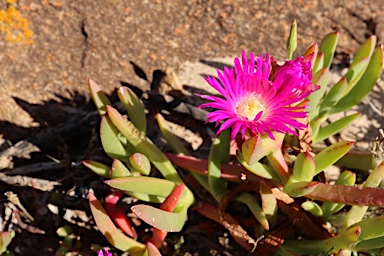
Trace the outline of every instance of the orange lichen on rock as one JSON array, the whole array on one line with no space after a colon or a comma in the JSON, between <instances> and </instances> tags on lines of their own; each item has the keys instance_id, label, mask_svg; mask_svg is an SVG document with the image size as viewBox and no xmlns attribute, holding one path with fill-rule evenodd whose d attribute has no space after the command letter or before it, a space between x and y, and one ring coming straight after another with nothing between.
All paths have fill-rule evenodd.
<instances>
[{"instance_id":1,"label":"orange lichen on rock","mask_svg":"<svg viewBox=\"0 0 384 256\"><path fill-rule=\"evenodd\" d=\"M0 10L0 33L5 36L5 40L9 42L14 43L33 44L32 34L33 36L33 31L29 29L28 20L22 16L22 14L15 8L16 0L3 0L8 6L6 10Z\"/></svg>"}]
</instances>

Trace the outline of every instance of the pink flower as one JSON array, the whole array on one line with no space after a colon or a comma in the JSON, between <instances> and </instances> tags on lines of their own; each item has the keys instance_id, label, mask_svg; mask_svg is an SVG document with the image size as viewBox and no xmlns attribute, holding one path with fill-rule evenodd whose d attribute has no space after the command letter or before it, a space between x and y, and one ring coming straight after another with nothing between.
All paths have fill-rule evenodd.
<instances>
[{"instance_id":1,"label":"pink flower","mask_svg":"<svg viewBox=\"0 0 384 256\"><path fill-rule=\"evenodd\" d=\"M223 72L217 71L219 81L213 77L206 77L205 79L211 86L217 90L221 96L197 95L210 101L200 106L202 108L214 108L213 112L207 114L207 122L215 122L217 127L220 124L217 134L230 127L232 128L231 135L232 140L240 132L244 138L247 130L252 133L260 135L267 134L270 138L274 139L272 132L288 133L297 135L296 129L302 130L307 126L298 120L307 116L306 108L306 104L297 105L312 92L318 89L319 87L311 83L312 77L311 63L303 57L300 57L295 60L287 61L281 66L277 66L273 58L267 53L264 59L262 54L257 59L252 52L249 59L243 50L241 62L237 57L234 61L235 68L224 68Z\"/></svg>"},{"instance_id":2,"label":"pink flower","mask_svg":"<svg viewBox=\"0 0 384 256\"><path fill-rule=\"evenodd\" d=\"M97 256L112 256L112 253L108 251L108 248L103 249L99 250L98 249Z\"/></svg>"}]
</instances>

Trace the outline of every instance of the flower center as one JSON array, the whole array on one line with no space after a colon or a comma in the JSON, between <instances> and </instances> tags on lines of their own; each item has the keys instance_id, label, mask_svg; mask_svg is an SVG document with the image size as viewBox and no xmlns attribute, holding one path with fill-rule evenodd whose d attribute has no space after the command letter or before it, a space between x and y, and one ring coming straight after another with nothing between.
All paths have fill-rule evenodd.
<instances>
[{"instance_id":1,"label":"flower center","mask_svg":"<svg viewBox=\"0 0 384 256\"><path fill-rule=\"evenodd\" d=\"M258 114L262 111L264 116L265 112L265 107L261 100L261 99L260 95L254 93L250 93L245 96L237 102L236 107L236 113L244 118L247 118L248 120L253 121Z\"/></svg>"}]
</instances>

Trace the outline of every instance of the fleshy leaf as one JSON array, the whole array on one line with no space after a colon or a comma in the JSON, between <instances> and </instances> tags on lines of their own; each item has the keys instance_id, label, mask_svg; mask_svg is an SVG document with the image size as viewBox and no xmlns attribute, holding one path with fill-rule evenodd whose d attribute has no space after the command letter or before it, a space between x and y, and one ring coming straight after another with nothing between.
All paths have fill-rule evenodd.
<instances>
[{"instance_id":1,"label":"fleshy leaf","mask_svg":"<svg viewBox=\"0 0 384 256\"><path fill-rule=\"evenodd\" d=\"M355 113L350 115L349 115L331 123L324 127L320 128L318 133L314 139L313 137L313 142L316 143L325 139L339 132L345 128L349 125L357 118L362 114L358 113Z\"/></svg>"},{"instance_id":2,"label":"fleshy leaf","mask_svg":"<svg viewBox=\"0 0 384 256\"><path fill-rule=\"evenodd\" d=\"M106 198L105 201L105 209L108 214L110 217L114 222L123 232L129 236L134 238L135 239L137 238L137 234L134 228L133 227L131 222L121 207L117 204L119 200L120 200L124 193L125 192L119 191L115 192L111 192Z\"/></svg>"},{"instance_id":3,"label":"fleshy leaf","mask_svg":"<svg viewBox=\"0 0 384 256\"><path fill-rule=\"evenodd\" d=\"M383 240L384 232L384 216L378 216L373 218L364 219L350 226L347 230L356 227L361 227L361 234L358 241L362 241L374 238L382 237ZM371 247L374 248L376 247Z\"/></svg>"},{"instance_id":4,"label":"fleshy leaf","mask_svg":"<svg viewBox=\"0 0 384 256\"><path fill-rule=\"evenodd\" d=\"M127 177L132 176L131 172L129 170L122 162L117 159L114 159L114 160L111 167L110 171L110 175L111 179L118 178Z\"/></svg>"},{"instance_id":5,"label":"fleshy leaf","mask_svg":"<svg viewBox=\"0 0 384 256\"><path fill-rule=\"evenodd\" d=\"M352 206L350 210L348 212L344 219L344 227L346 228L355 223L359 221L363 218L365 214L368 209L368 205L362 205L360 206ZM378 187L382 180L384 175L384 161L382 161L370 174L367 179L364 183L362 188L373 188Z\"/></svg>"},{"instance_id":6,"label":"fleshy leaf","mask_svg":"<svg viewBox=\"0 0 384 256\"><path fill-rule=\"evenodd\" d=\"M290 180L285 184L284 188L284 192L290 196L293 197L300 197L305 196L309 193L313 191L319 184L318 182L293 182Z\"/></svg>"},{"instance_id":7,"label":"fleshy leaf","mask_svg":"<svg viewBox=\"0 0 384 256\"><path fill-rule=\"evenodd\" d=\"M290 178L291 182L308 182L312 181L315 171L315 163L313 158L309 152L303 152L298 155L296 159L292 174Z\"/></svg>"},{"instance_id":8,"label":"fleshy leaf","mask_svg":"<svg viewBox=\"0 0 384 256\"><path fill-rule=\"evenodd\" d=\"M367 67L369 63L369 59L368 57L363 59L355 65L349 67L348 71L343 78L344 78L347 80L348 84L347 88L343 96L344 96L351 91L351 90L356 84L360 79Z\"/></svg>"},{"instance_id":9,"label":"fleshy leaf","mask_svg":"<svg viewBox=\"0 0 384 256\"><path fill-rule=\"evenodd\" d=\"M179 232L183 227L186 220L186 213L184 212L179 213L169 212L147 205L139 204L131 207L132 212L139 218L148 224L154 227L164 231L171 232Z\"/></svg>"},{"instance_id":10,"label":"fleshy leaf","mask_svg":"<svg viewBox=\"0 0 384 256\"><path fill-rule=\"evenodd\" d=\"M331 111L334 113L346 110L359 103L360 103L363 98L371 91L373 87L376 83L379 77L382 70L383 64L383 46L379 45L374 52L369 62L368 66L360 79L357 83L334 107Z\"/></svg>"},{"instance_id":11,"label":"fleshy leaf","mask_svg":"<svg viewBox=\"0 0 384 256\"><path fill-rule=\"evenodd\" d=\"M119 133L115 126L112 122L108 114L105 114L102 118L100 126L100 136L104 151L106 152L108 156L112 158L121 160L123 161L128 159L129 155L128 153L123 146L119 138Z\"/></svg>"},{"instance_id":12,"label":"fleshy leaf","mask_svg":"<svg viewBox=\"0 0 384 256\"><path fill-rule=\"evenodd\" d=\"M276 222L277 218L277 212L278 208L277 205L277 201L271 190L272 189L263 182L261 182L260 185L260 194L262 205L262 210L267 218L270 224L270 226L274 226Z\"/></svg>"},{"instance_id":13,"label":"fleshy leaf","mask_svg":"<svg viewBox=\"0 0 384 256\"><path fill-rule=\"evenodd\" d=\"M106 238L110 244L119 249L127 252L133 255L141 255L145 250L145 245L138 242L133 239L126 236L119 230L116 227L100 203L92 193L88 193L88 196L90 204L91 211L97 225L100 231Z\"/></svg>"},{"instance_id":14,"label":"fleshy leaf","mask_svg":"<svg viewBox=\"0 0 384 256\"><path fill-rule=\"evenodd\" d=\"M367 188L369 187L362 188L353 186L333 185L326 184L322 183L318 183L317 187L309 193L304 196L306 197L315 200L325 201L337 203L353 205L370 206L384 206L384 189L376 188Z\"/></svg>"},{"instance_id":15,"label":"fleshy leaf","mask_svg":"<svg viewBox=\"0 0 384 256\"><path fill-rule=\"evenodd\" d=\"M134 177L118 178L114 179L105 181L106 184L114 188L122 190L126 192L134 192L147 194L151 195L158 196L165 198L171 193L176 186L176 183L167 180L150 177L136 176L138 177Z\"/></svg>"},{"instance_id":16,"label":"fleshy leaf","mask_svg":"<svg viewBox=\"0 0 384 256\"><path fill-rule=\"evenodd\" d=\"M244 167L249 171L254 174L256 174L256 175L266 179L272 179L277 181L280 179L279 178L274 170L265 165L260 163L261 162L256 162L251 166L246 163L241 152L237 152L237 158L238 160L242 165Z\"/></svg>"},{"instance_id":17,"label":"fleshy leaf","mask_svg":"<svg viewBox=\"0 0 384 256\"><path fill-rule=\"evenodd\" d=\"M352 150L345 155L334 164L343 167L364 170L374 169L376 167L377 163L375 162L374 155L372 152L368 152L354 151Z\"/></svg>"},{"instance_id":18,"label":"fleshy leaf","mask_svg":"<svg viewBox=\"0 0 384 256\"><path fill-rule=\"evenodd\" d=\"M187 155L189 155L188 151L178 137L175 135L167 124L166 121L163 116L159 113L158 112L155 116L160 128L160 130L170 146L171 146L172 150L176 153Z\"/></svg>"},{"instance_id":19,"label":"fleshy leaf","mask_svg":"<svg viewBox=\"0 0 384 256\"><path fill-rule=\"evenodd\" d=\"M221 163L220 144L220 140L217 136L213 141L211 147L208 159L208 183L213 194L212 196L218 201L219 201L222 196L226 191L227 182L225 180L221 179L221 171L220 167Z\"/></svg>"},{"instance_id":20,"label":"fleshy leaf","mask_svg":"<svg viewBox=\"0 0 384 256\"><path fill-rule=\"evenodd\" d=\"M312 71L313 75L317 73L320 69L322 69L324 62L324 53L322 52L318 52Z\"/></svg>"},{"instance_id":21,"label":"fleshy leaf","mask_svg":"<svg viewBox=\"0 0 384 256\"><path fill-rule=\"evenodd\" d=\"M359 227L355 227L341 233L337 236L331 238L320 240L313 240L311 241L307 240L297 241L299 240L285 241L283 244L284 247L286 247L294 252L304 255L317 255L326 252L331 253L335 253L342 249L346 249L355 242L356 242L359 237L361 231Z\"/></svg>"},{"instance_id":22,"label":"fleshy leaf","mask_svg":"<svg viewBox=\"0 0 384 256\"><path fill-rule=\"evenodd\" d=\"M183 184L179 184L172 192L164 201L160 206L159 208L164 211L173 212L183 192L185 185ZM156 228L154 228L152 237L147 241L151 242L156 248L160 248L167 234L167 232Z\"/></svg>"},{"instance_id":23,"label":"fleshy leaf","mask_svg":"<svg viewBox=\"0 0 384 256\"><path fill-rule=\"evenodd\" d=\"M309 101L309 111L308 116L310 120L318 116L319 108L319 103L325 92L328 84L329 78L329 72L328 68L323 68L317 72L314 76L312 80L312 83L320 86L320 89L316 91L311 93L308 97Z\"/></svg>"},{"instance_id":24,"label":"fleshy leaf","mask_svg":"<svg viewBox=\"0 0 384 256\"><path fill-rule=\"evenodd\" d=\"M88 80L89 89L91 96L95 105L96 105L98 112L101 118L104 114L105 114L107 105L111 105L111 103L108 98L104 93L100 86L93 80L91 79Z\"/></svg>"},{"instance_id":25,"label":"fleshy leaf","mask_svg":"<svg viewBox=\"0 0 384 256\"><path fill-rule=\"evenodd\" d=\"M287 45L286 45L288 52L288 60L291 60L292 58L293 52L296 50L297 46L297 23L295 19L292 23L289 35L287 41Z\"/></svg>"},{"instance_id":26,"label":"fleshy leaf","mask_svg":"<svg viewBox=\"0 0 384 256\"><path fill-rule=\"evenodd\" d=\"M346 141L340 141L328 147L317 154L315 155L314 159L316 168L315 175L316 175L328 167L332 165L347 153L351 148L354 144L354 142Z\"/></svg>"},{"instance_id":27,"label":"fleshy leaf","mask_svg":"<svg viewBox=\"0 0 384 256\"><path fill-rule=\"evenodd\" d=\"M241 202L247 205L249 209L254 216L260 223L265 230L269 230L269 225L268 220L265 214L261 209L261 208L255 197L248 193L242 193L236 197L235 200L236 201Z\"/></svg>"},{"instance_id":28,"label":"fleshy leaf","mask_svg":"<svg viewBox=\"0 0 384 256\"><path fill-rule=\"evenodd\" d=\"M0 254L4 253L7 249L7 247L11 242L15 235L15 232L13 231L4 231L0 233Z\"/></svg>"},{"instance_id":29,"label":"fleshy leaf","mask_svg":"<svg viewBox=\"0 0 384 256\"><path fill-rule=\"evenodd\" d=\"M140 153L133 153L129 158L129 163L132 168L133 169L139 173L147 176L149 175L151 170L151 166L150 162L146 156Z\"/></svg>"},{"instance_id":30,"label":"fleshy leaf","mask_svg":"<svg viewBox=\"0 0 384 256\"><path fill-rule=\"evenodd\" d=\"M264 179L247 171L243 166L235 164L221 164L221 177L227 180L236 182L240 182L245 180L248 181L254 181L258 182L263 181L268 184L275 185L275 183L270 181L271 180ZM168 158L176 165L180 167L188 170L192 172L207 176L208 171L207 169L208 163L207 159L201 159L189 156L178 155L167 153Z\"/></svg>"},{"instance_id":31,"label":"fleshy leaf","mask_svg":"<svg viewBox=\"0 0 384 256\"><path fill-rule=\"evenodd\" d=\"M112 122L128 141L130 143L135 147L135 150L145 155L156 167L166 179L179 183L183 183L175 168L170 162L164 154L144 133L139 130L130 122L122 117L119 112L115 109L107 105L107 112Z\"/></svg>"},{"instance_id":32,"label":"fleshy leaf","mask_svg":"<svg viewBox=\"0 0 384 256\"><path fill-rule=\"evenodd\" d=\"M118 89L117 93L120 100L123 104L127 111L130 121L134 124L137 129L144 133L146 133L146 116L145 112L144 107L140 100L134 92L130 89L127 87L123 86Z\"/></svg>"},{"instance_id":33,"label":"fleshy leaf","mask_svg":"<svg viewBox=\"0 0 384 256\"><path fill-rule=\"evenodd\" d=\"M311 61L312 65L311 66L313 70L317 56L319 48L317 43L315 43L313 44L307 49L303 55L305 57L310 57L308 56L312 55Z\"/></svg>"},{"instance_id":34,"label":"fleshy leaf","mask_svg":"<svg viewBox=\"0 0 384 256\"><path fill-rule=\"evenodd\" d=\"M98 175L103 177L108 178L110 177L109 174L110 167L99 162L91 160L86 160L82 162L84 166L85 166Z\"/></svg>"},{"instance_id":35,"label":"fleshy leaf","mask_svg":"<svg viewBox=\"0 0 384 256\"><path fill-rule=\"evenodd\" d=\"M382 253L384 245L384 236L382 236L380 237L374 238L366 240L362 240L361 242L357 242L357 243L353 245L352 249L355 251L357 251L371 253L370 255L382 255ZM377 252L372 251L376 248Z\"/></svg>"},{"instance_id":36,"label":"fleshy leaf","mask_svg":"<svg viewBox=\"0 0 384 256\"><path fill-rule=\"evenodd\" d=\"M348 86L347 78L343 77L336 83L324 97L320 105L319 117L323 117L324 116L331 111L332 107L340 100L346 91Z\"/></svg>"},{"instance_id":37,"label":"fleshy leaf","mask_svg":"<svg viewBox=\"0 0 384 256\"><path fill-rule=\"evenodd\" d=\"M148 256L162 256L160 252L155 245L150 242L147 242L147 246Z\"/></svg>"},{"instance_id":38,"label":"fleshy leaf","mask_svg":"<svg viewBox=\"0 0 384 256\"><path fill-rule=\"evenodd\" d=\"M313 215L318 217L323 215L323 213L322 208L316 203L311 201L307 201L303 203L302 202L301 206L303 209L309 212Z\"/></svg>"},{"instance_id":39,"label":"fleshy leaf","mask_svg":"<svg viewBox=\"0 0 384 256\"><path fill-rule=\"evenodd\" d=\"M257 136L254 136L244 141L242 145L242 155L247 164L251 166L252 165L259 161L264 155L262 149L262 141L261 137Z\"/></svg>"},{"instance_id":40,"label":"fleshy leaf","mask_svg":"<svg viewBox=\"0 0 384 256\"><path fill-rule=\"evenodd\" d=\"M324 60L323 67L325 67L330 68L332 61L336 48L338 42L339 34L338 32L332 32L325 36L319 47L319 52L323 52L324 54Z\"/></svg>"},{"instance_id":41,"label":"fleshy leaf","mask_svg":"<svg viewBox=\"0 0 384 256\"><path fill-rule=\"evenodd\" d=\"M343 171L338 178L335 183L337 185L341 185L352 186L355 184L356 178L356 174L350 171ZM324 202L322 206L322 211L323 211L326 218L337 212L342 209L345 205L343 204L339 204L327 202Z\"/></svg>"},{"instance_id":42,"label":"fleshy leaf","mask_svg":"<svg viewBox=\"0 0 384 256\"><path fill-rule=\"evenodd\" d=\"M375 48L377 40L377 38L375 35L371 35L366 41L358 50L355 55L351 64L352 68L354 66L363 59L366 58L370 58Z\"/></svg>"}]
</instances>

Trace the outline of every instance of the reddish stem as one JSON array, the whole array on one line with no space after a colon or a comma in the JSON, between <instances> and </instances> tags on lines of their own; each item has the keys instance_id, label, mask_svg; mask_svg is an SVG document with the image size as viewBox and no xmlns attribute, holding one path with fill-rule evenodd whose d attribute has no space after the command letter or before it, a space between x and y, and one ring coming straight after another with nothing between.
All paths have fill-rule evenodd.
<instances>
[{"instance_id":1,"label":"reddish stem","mask_svg":"<svg viewBox=\"0 0 384 256\"><path fill-rule=\"evenodd\" d=\"M135 239L137 238L137 234L131 222L121 207L117 204L120 199L124 194L124 192L122 191L114 191L116 192L111 192L105 199L105 207L106 211L115 224L125 233L129 236Z\"/></svg>"},{"instance_id":2,"label":"reddish stem","mask_svg":"<svg viewBox=\"0 0 384 256\"><path fill-rule=\"evenodd\" d=\"M238 223L232 216L226 213L219 215L219 211L216 207L206 203L199 201L197 205L193 208L201 214L206 217L220 224L226 228L231 234L237 243L249 251L253 250L256 243L256 241L247 234L247 233Z\"/></svg>"},{"instance_id":3,"label":"reddish stem","mask_svg":"<svg viewBox=\"0 0 384 256\"><path fill-rule=\"evenodd\" d=\"M172 192L163 202L160 206L160 209L168 212L172 212L175 208L183 191L185 185L183 183L179 185L172 191ZM155 228L154 228L152 237L147 241L152 244L157 248L160 248L168 232Z\"/></svg>"}]
</instances>

